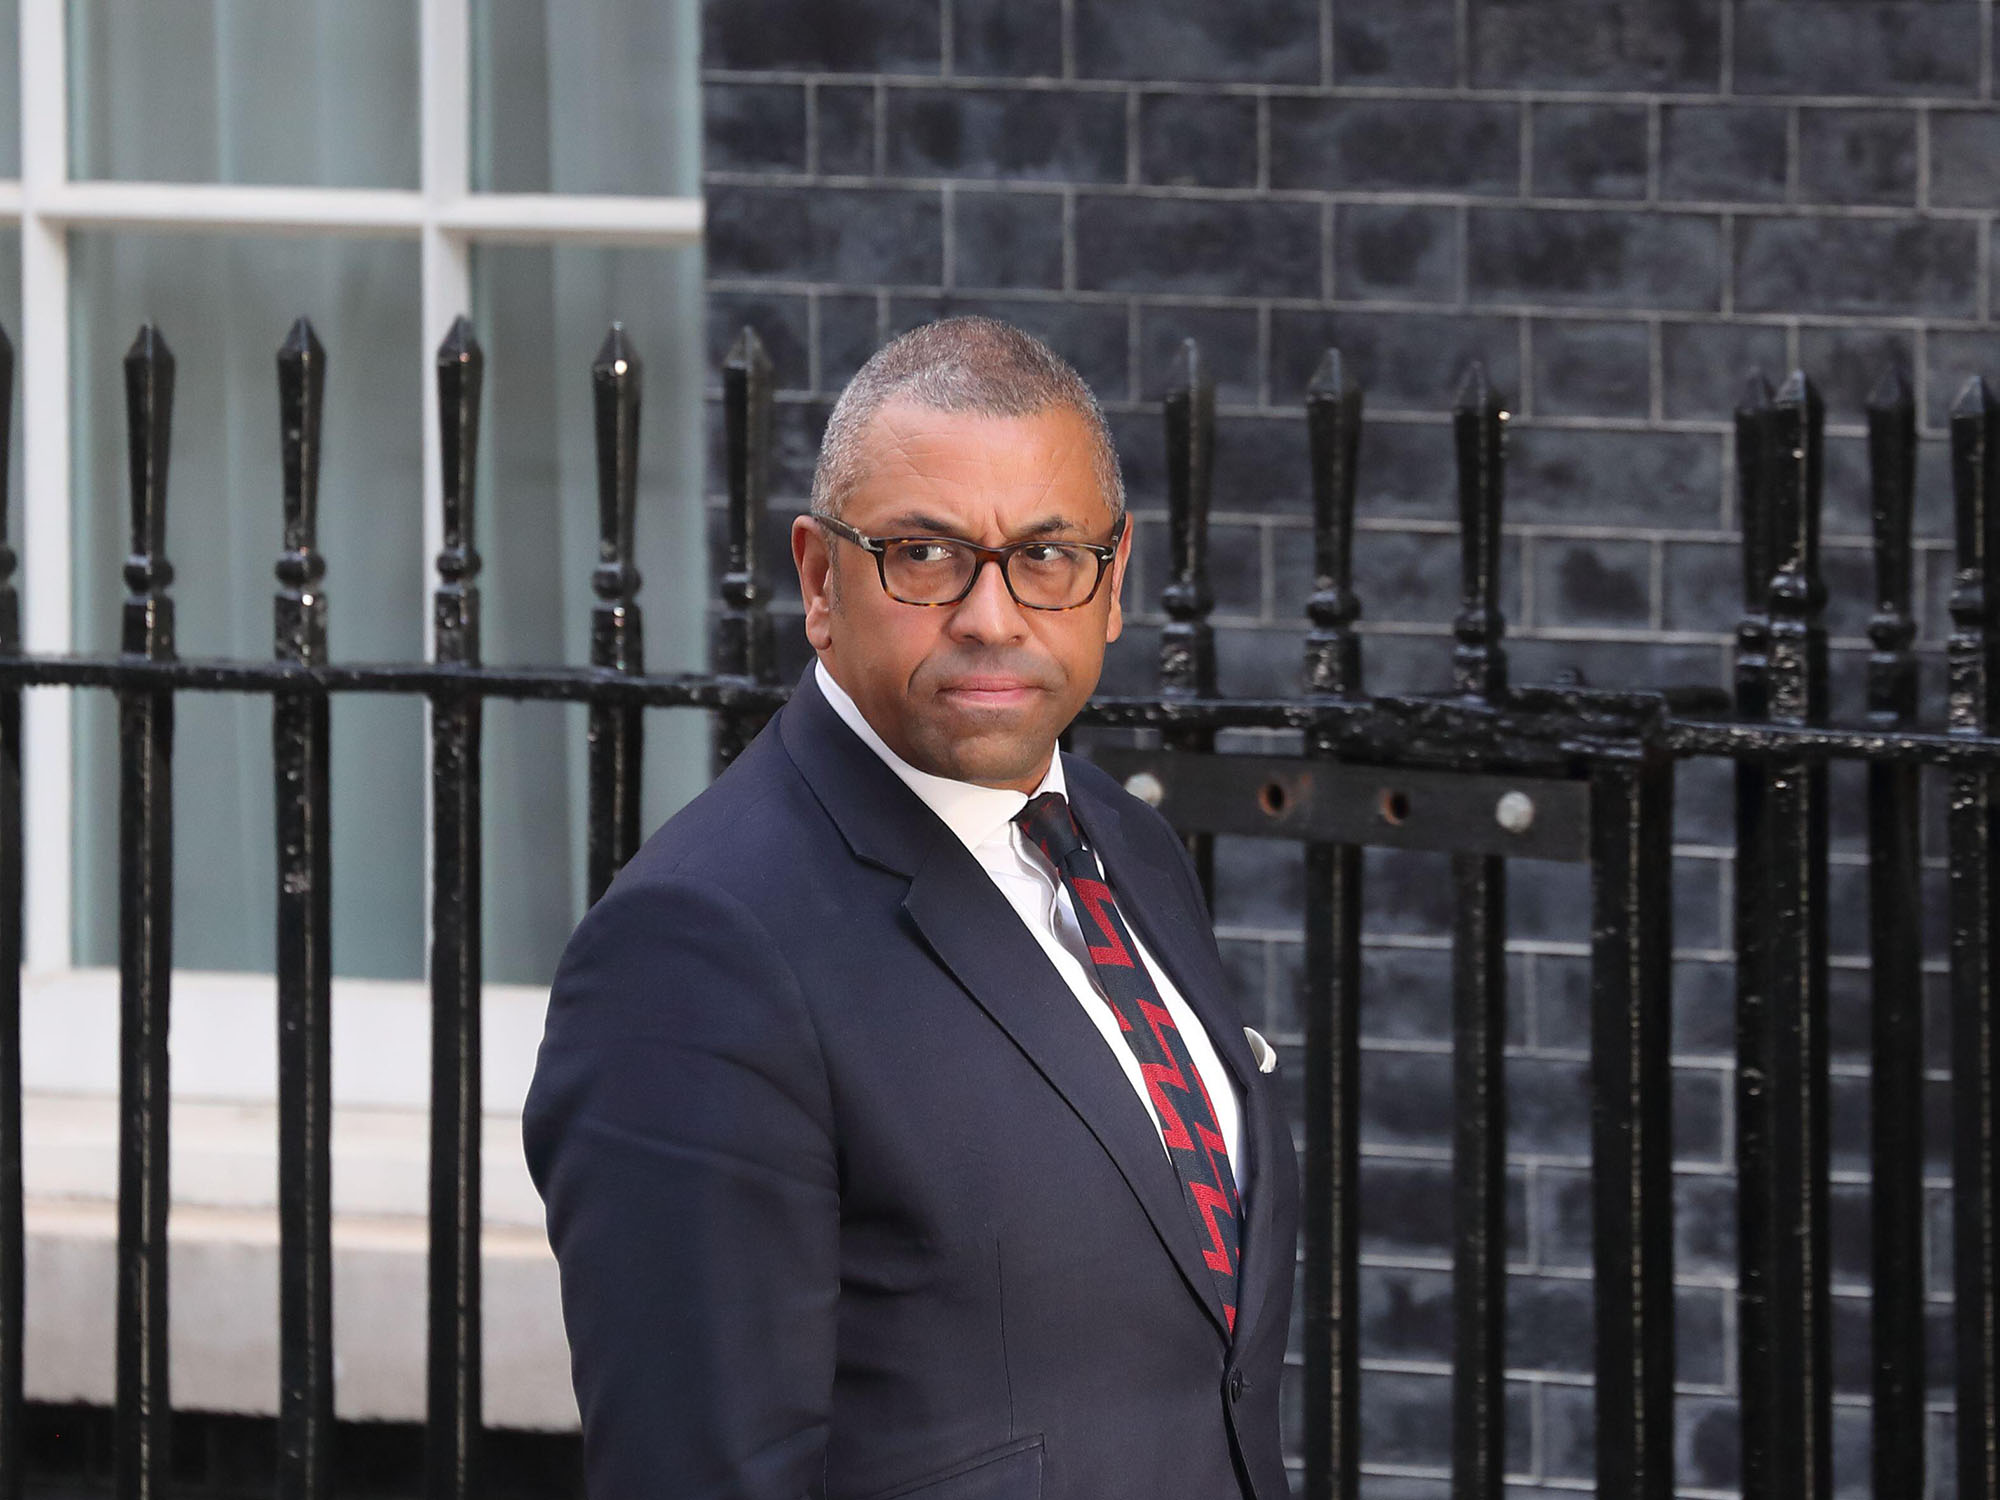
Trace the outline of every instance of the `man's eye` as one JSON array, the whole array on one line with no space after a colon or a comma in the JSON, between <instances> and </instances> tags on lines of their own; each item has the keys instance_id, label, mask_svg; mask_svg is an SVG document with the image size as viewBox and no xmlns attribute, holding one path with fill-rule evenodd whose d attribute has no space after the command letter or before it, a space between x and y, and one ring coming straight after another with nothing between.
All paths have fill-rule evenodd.
<instances>
[{"instance_id":1,"label":"man's eye","mask_svg":"<svg viewBox=\"0 0 2000 1500\"><path fill-rule=\"evenodd\" d=\"M896 553L896 560L911 565L937 565L952 561L956 550L946 543L919 541L899 544Z\"/></svg>"}]
</instances>

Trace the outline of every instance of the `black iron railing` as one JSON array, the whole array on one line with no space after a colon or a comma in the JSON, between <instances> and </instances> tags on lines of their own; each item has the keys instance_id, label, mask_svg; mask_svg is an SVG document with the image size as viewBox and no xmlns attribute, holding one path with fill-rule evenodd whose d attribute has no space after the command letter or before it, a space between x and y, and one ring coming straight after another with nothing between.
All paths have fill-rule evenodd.
<instances>
[{"instance_id":1,"label":"black iron railing","mask_svg":"<svg viewBox=\"0 0 2000 1500\"><path fill-rule=\"evenodd\" d=\"M2000 1500L2000 1045L1993 1002L2000 906L2000 561L2000 407L1975 379L1950 418L1958 546L1947 719L1927 728L1918 712L1910 586L1915 420L1907 386L1885 379L1868 411L1877 586L1866 723L1829 724L1819 533L1823 407L1806 377L1750 388L1737 415L1745 568L1734 695L1510 686L1497 588L1507 413L1476 369L1454 412L1463 565L1450 694L1378 697L1364 691L1352 549L1363 402L1330 352L1306 394L1316 573L1298 697L1245 700L1218 696L1206 569L1214 401L1198 350L1187 345L1164 403L1171 541L1157 694L1095 699L1084 725L1151 732L1092 752L1182 828L1207 879L1215 835L1278 837L1304 846L1304 1461L1308 1496L1352 1498L1359 1488L1359 1031L1363 846L1440 850L1452 854L1454 1079L1452 1488L1464 1500L1501 1496L1505 1242L1504 947L1510 858L1585 863L1591 877L1591 1133L1598 1489L1606 1495L1668 1500L1675 1474L1669 1003L1674 762L1711 757L1736 766L1738 1296L1743 1492L1753 1500L1831 1495L1827 1099L1827 765L1838 758L1867 764L1872 960L1875 1494L1926 1497L1918 801L1926 768L1948 780L1958 1468L1961 1496ZM432 705L432 1040L428 1492L438 1500L480 1493L480 721L486 698L566 700L589 705L589 887L593 899L636 846L644 709L688 706L713 712L717 761L731 758L782 701L759 553L772 396L770 362L747 330L723 370L730 510L712 672L645 674L632 554L641 361L615 326L594 363L601 545L588 667L492 668L480 662L474 465L483 355L462 319L437 355L445 520L430 663L330 663L314 531L325 354L303 320L278 352L286 499L273 661L181 661L174 652L164 509L174 362L156 331L143 329L126 360L133 536L121 653L58 658L21 655L10 553L0 546L0 1500L21 1493L23 1252L20 1107L21 690L41 684L112 690L121 708L120 957L123 1019L116 1448L121 1497L163 1495L167 1461L167 1129L173 704L187 690L271 695L280 930L281 1494L301 1500L330 1494L332 1423L327 699L334 692L419 694ZM1220 730L1291 730L1299 755L1216 754ZM0 348L0 415L8 409L12 353Z\"/></svg>"}]
</instances>

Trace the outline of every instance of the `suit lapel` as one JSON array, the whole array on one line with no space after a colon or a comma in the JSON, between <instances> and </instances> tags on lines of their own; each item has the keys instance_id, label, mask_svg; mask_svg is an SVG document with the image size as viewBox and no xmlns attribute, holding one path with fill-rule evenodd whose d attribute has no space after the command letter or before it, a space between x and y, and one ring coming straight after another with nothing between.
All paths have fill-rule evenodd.
<instances>
[{"instance_id":1,"label":"suit lapel","mask_svg":"<svg viewBox=\"0 0 2000 1500\"><path fill-rule=\"evenodd\" d=\"M1092 1132L1125 1179L1187 1283L1221 1329L1226 1328L1218 1291L1203 1261L1192 1218L1153 1121L1105 1043L1030 933L962 845L943 839L913 881L904 905L936 953L976 1002L1015 1043Z\"/></svg>"},{"instance_id":2,"label":"suit lapel","mask_svg":"<svg viewBox=\"0 0 2000 1500\"><path fill-rule=\"evenodd\" d=\"M1183 1277L1220 1332L1227 1330L1219 1294L1203 1261L1194 1223L1151 1117L1098 1032L1020 918L964 846L843 722L826 702L809 669L777 725L788 753L857 856L912 879L904 907L932 949L962 987L1022 1052L1093 1134L1124 1178Z\"/></svg>"},{"instance_id":3,"label":"suit lapel","mask_svg":"<svg viewBox=\"0 0 2000 1500\"><path fill-rule=\"evenodd\" d=\"M1286 1128L1275 1114L1274 1090L1258 1071L1220 965L1188 907L1187 896L1172 871L1135 854L1124 830L1123 810L1097 798L1071 778L1072 804L1087 839L1099 853L1120 909L1202 1023L1244 1101L1241 1146L1246 1153L1246 1221L1242 1226L1237 1336L1240 1341L1254 1326L1275 1277L1291 1278L1295 1246L1272 1244L1275 1191L1262 1177L1265 1162L1279 1158L1272 1131Z\"/></svg>"}]
</instances>

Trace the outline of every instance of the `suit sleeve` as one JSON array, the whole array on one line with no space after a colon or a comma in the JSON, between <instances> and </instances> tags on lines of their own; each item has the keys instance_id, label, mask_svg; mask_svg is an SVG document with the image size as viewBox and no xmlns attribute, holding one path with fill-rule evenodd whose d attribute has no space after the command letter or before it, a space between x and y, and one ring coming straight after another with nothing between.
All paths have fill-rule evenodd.
<instances>
[{"instance_id":1,"label":"suit sleeve","mask_svg":"<svg viewBox=\"0 0 2000 1500\"><path fill-rule=\"evenodd\" d=\"M543 1199L560 1274L590 1493L597 1500L800 1500L822 1477L832 1384L838 1275L839 1190L828 1087L818 1042L795 976L745 904L688 879L621 882L584 919L560 963L523 1127L530 1167Z\"/></svg>"}]
</instances>

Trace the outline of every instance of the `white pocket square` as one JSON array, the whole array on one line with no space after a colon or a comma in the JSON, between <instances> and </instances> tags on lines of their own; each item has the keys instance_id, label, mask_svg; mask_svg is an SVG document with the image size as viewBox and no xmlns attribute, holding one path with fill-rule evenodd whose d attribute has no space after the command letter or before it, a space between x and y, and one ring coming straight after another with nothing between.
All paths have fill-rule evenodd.
<instances>
[{"instance_id":1,"label":"white pocket square","mask_svg":"<svg viewBox=\"0 0 2000 1500\"><path fill-rule=\"evenodd\" d=\"M1259 1072L1265 1074L1273 1072L1277 1065L1278 1055L1266 1038L1253 1028L1245 1026L1244 1031Z\"/></svg>"}]
</instances>

